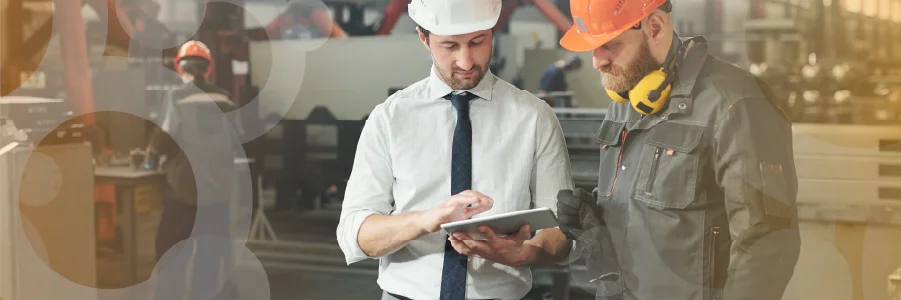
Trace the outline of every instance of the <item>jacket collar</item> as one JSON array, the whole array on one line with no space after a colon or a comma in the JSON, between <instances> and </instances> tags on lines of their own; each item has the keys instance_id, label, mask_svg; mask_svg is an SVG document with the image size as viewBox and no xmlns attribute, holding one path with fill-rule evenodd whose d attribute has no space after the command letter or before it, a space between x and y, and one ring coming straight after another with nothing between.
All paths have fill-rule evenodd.
<instances>
[{"instance_id":1,"label":"jacket collar","mask_svg":"<svg viewBox=\"0 0 901 300\"><path fill-rule=\"evenodd\" d=\"M677 78L673 85L668 105L665 113L690 113L693 102L691 95L693 89L699 77L700 71L706 63L708 57L707 48L707 42L703 35L682 40L686 48L685 55L681 60L677 68Z\"/></svg>"},{"instance_id":2,"label":"jacket collar","mask_svg":"<svg viewBox=\"0 0 901 300\"><path fill-rule=\"evenodd\" d=\"M438 77L435 66L433 64L428 81L429 92L428 93L430 100L444 100L443 97L455 91ZM486 100L491 101L493 89L497 79L489 69L477 86L467 91L472 93L481 98Z\"/></svg>"}]
</instances>

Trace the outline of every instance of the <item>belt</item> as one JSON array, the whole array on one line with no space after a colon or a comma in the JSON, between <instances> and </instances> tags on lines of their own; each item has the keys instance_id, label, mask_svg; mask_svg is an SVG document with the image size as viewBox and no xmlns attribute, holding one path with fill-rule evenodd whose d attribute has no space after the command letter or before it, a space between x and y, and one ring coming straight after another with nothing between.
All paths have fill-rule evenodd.
<instances>
[{"instance_id":1,"label":"belt","mask_svg":"<svg viewBox=\"0 0 901 300\"><path fill-rule=\"evenodd\" d=\"M389 292L385 292L389 295L399 300L413 300L413 299L406 297L398 295ZM484 299L487 300L498 300L496 299Z\"/></svg>"}]
</instances>

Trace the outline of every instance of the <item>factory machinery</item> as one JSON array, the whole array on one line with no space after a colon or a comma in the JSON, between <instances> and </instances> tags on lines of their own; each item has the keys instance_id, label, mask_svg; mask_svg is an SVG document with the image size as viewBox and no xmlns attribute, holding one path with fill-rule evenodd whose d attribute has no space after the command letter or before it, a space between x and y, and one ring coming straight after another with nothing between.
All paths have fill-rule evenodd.
<instances>
[{"instance_id":1,"label":"factory machinery","mask_svg":"<svg viewBox=\"0 0 901 300\"><path fill-rule=\"evenodd\" d=\"M87 295L78 291L79 285L95 287L97 275L94 238L95 220L93 197L93 171L91 145L83 142L84 126L76 120L71 120L71 115L65 102L59 99L19 96L0 97L0 206L0 299L51 299L62 298L81 299ZM75 283L71 285L48 284L49 280L61 276Z\"/></svg>"}]
</instances>

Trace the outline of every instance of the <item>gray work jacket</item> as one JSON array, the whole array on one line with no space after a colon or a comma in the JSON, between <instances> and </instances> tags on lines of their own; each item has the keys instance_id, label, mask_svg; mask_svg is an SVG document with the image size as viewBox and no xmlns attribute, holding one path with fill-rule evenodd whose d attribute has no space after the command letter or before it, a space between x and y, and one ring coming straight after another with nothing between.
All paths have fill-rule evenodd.
<instances>
[{"instance_id":1,"label":"gray work jacket","mask_svg":"<svg viewBox=\"0 0 901 300\"><path fill-rule=\"evenodd\" d=\"M709 55L704 37L683 40L683 46L688 47L667 105L661 113L642 117L627 103L612 103L597 135L600 146L600 173L595 195L603 215L605 248L613 253L593 253L604 257L604 272L614 272L621 275L595 281L599 299L755 299L780 299L793 273L800 247L796 207L797 182L793 154L791 125L772 98L765 97L767 89L749 72Z\"/></svg>"},{"instance_id":2,"label":"gray work jacket","mask_svg":"<svg viewBox=\"0 0 901 300\"><path fill-rule=\"evenodd\" d=\"M165 120L162 127L158 127L151 136L150 147L157 154L167 156L161 168L165 172L167 184L164 188L164 199L190 205L203 205L226 201L234 191L227 188L233 186L237 180L234 166L235 148L240 146L233 120L225 114L237 108L229 98L229 93L211 84L201 82L186 84L180 88L169 92L165 110ZM194 157L189 161L187 153L194 153Z\"/></svg>"}]
</instances>

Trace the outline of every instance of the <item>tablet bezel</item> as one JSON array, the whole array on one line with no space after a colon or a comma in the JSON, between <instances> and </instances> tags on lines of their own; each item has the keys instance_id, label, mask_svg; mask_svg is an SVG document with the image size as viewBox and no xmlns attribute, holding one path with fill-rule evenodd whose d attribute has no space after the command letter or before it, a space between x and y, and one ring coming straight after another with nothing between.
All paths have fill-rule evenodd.
<instances>
[{"instance_id":1,"label":"tablet bezel","mask_svg":"<svg viewBox=\"0 0 901 300\"><path fill-rule=\"evenodd\" d=\"M462 231L475 240L485 240L484 236L478 231L478 227L482 225L486 225L492 228L498 236L505 236L509 233L514 233L525 224L530 224L530 231L558 227L558 221L555 215L551 209L546 207L511 212L442 224L441 227L445 234L449 234Z\"/></svg>"}]
</instances>

